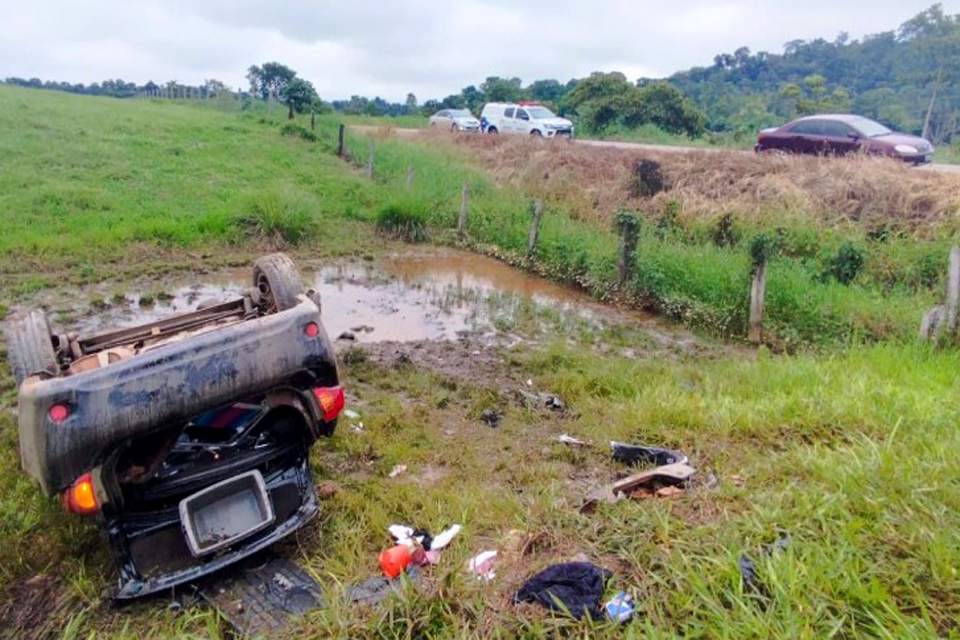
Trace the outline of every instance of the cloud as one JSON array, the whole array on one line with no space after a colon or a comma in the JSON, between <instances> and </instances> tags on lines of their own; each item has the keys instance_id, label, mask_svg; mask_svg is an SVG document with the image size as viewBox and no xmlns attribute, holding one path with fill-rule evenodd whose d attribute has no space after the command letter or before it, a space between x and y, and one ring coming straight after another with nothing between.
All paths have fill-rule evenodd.
<instances>
[{"instance_id":1,"label":"cloud","mask_svg":"<svg viewBox=\"0 0 960 640\"><path fill-rule=\"evenodd\" d=\"M198 82L218 77L233 86L243 86L248 65L276 59L294 68L329 99L361 94L401 101L410 90L422 98L441 97L493 75L566 80L598 70L621 70L630 78L664 76L695 65L709 65L716 54L741 47L779 52L786 41L821 37L831 39L843 30L855 37L891 29L928 6L932 0L809 0L805 3L770 0L597 0L589 3L570 0L409 0L405 2L302 0L295 3L263 0L30 0L0 0L0 74L84 82L107 79ZM960 12L960 0L944 3L948 12Z\"/></svg>"}]
</instances>

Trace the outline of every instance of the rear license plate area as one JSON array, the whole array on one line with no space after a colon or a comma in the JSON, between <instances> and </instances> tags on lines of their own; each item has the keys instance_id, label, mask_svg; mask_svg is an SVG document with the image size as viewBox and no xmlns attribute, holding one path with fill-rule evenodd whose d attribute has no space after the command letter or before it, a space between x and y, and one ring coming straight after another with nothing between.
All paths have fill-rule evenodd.
<instances>
[{"instance_id":1,"label":"rear license plate area","mask_svg":"<svg viewBox=\"0 0 960 640\"><path fill-rule=\"evenodd\" d=\"M257 469L233 477L211 486L182 500L179 505L181 524L190 551L196 557L207 555L228 547L270 526L275 520L275 513L261 473Z\"/></svg>"}]
</instances>

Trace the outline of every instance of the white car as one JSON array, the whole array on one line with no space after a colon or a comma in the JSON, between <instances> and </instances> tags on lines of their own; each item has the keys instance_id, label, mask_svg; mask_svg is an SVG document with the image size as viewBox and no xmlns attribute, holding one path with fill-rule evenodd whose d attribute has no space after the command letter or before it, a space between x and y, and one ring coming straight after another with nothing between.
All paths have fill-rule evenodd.
<instances>
[{"instance_id":1,"label":"white car","mask_svg":"<svg viewBox=\"0 0 960 640\"><path fill-rule=\"evenodd\" d=\"M480 131L480 123L472 114L468 109L446 109L438 112L429 118L429 122L431 126L443 127L455 131Z\"/></svg>"},{"instance_id":2,"label":"white car","mask_svg":"<svg viewBox=\"0 0 960 640\"><path fill-rule=\"evenodd\" d=\"M484 106L481 115L481 127L484 132L493 134L500 133L518 133L541 137L551 138L557 136L572 137L574 128L571 121L557 116L548 109L535 103L489 103Z\"/></svg>"}]
</instances>

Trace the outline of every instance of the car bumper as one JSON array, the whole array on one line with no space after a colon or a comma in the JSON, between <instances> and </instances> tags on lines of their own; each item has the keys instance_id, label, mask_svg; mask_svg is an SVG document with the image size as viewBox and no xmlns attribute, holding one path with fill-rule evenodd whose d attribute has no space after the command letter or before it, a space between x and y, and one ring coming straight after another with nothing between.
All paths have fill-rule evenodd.
<instances>
[{"instance_id":1,"label":"car bumper","mask_svg":"<svg viewBox=\"0 0 960 640\"><path fill-rule=\"evenodd\" d=\"M933 151L928 153L906 155L902 154L895 154L894 157L903 161L915 164L927 164L933 162Z\"/></svg>"},{"instance_id":2,"label":"car bumper","mask_svg":"<svg viewBox=\"0 0 960 640\"><path fill-rule=\"evenodd\" d=\"M560 137L573 138L573 128L563 129L551 130L549 129L545 131L545 136L550 138L555 137Z\"/></svg>"},{"instance_id":3,"label":"car bumper","mask_svg":"<svg viewBox=\"0 0 960 640\"><path fill-rule=\"evenodd\" d=\"M320 311L312 301L301 295L299 304L293 309L232 325L150 350L114 364L67 377L22 384L19 393L19 430L22 466L48 494L58 492L104 459L112 450L131 439L157 429L159 425L173 424L238 397L252 396L285 383L296 375L311 377L335 365L330 341L322 330L317 338L308 338L303 331L308 322L320 323ZM53 423L47 409L58 402L71 408L67 418Z\"/></svg>"}]
</instances>

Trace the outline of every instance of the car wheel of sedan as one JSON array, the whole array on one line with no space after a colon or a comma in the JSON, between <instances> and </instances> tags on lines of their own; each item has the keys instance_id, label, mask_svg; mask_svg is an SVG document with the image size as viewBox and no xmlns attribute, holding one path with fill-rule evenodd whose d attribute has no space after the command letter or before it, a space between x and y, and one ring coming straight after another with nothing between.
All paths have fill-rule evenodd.
<instances>
[{"instance_id":1,"label":"car wheel of sedan","mask_svg":"<svg viewBox=\"0 0 960 640\"><path fill-rule=\"evenodd\" d=\"M451 125L451 131L454 132L460 131L460 127L456 124L455 123Z\"/></svg>"},{"instance_id":2,"label":"car wheel of sedan","mask_svg":"<svg viewBox=\"0 0 960 640\"><path fill-rule=\"evenodd\" d=\"M6 339L8 347L8 359L17 387L31 375L44 374L53 377L59 375L59 368L48 321L44 312L40 310L31 310L23 316L11 321L6 332Z\"/></svg>"},{"instance_id":3,"label":"car wheel of sedan","mask_svg":"<svg viewBox=\"0 0 960 640\"><path fill-rule=\"evenodd\" d=\"M302 292L302 284L295 265L285 253L275 253L261 257L254 262L253 271L253 283L269 310L280 312L293 308L297 303L297 296Z\"/></svg>"}]
</instances>

